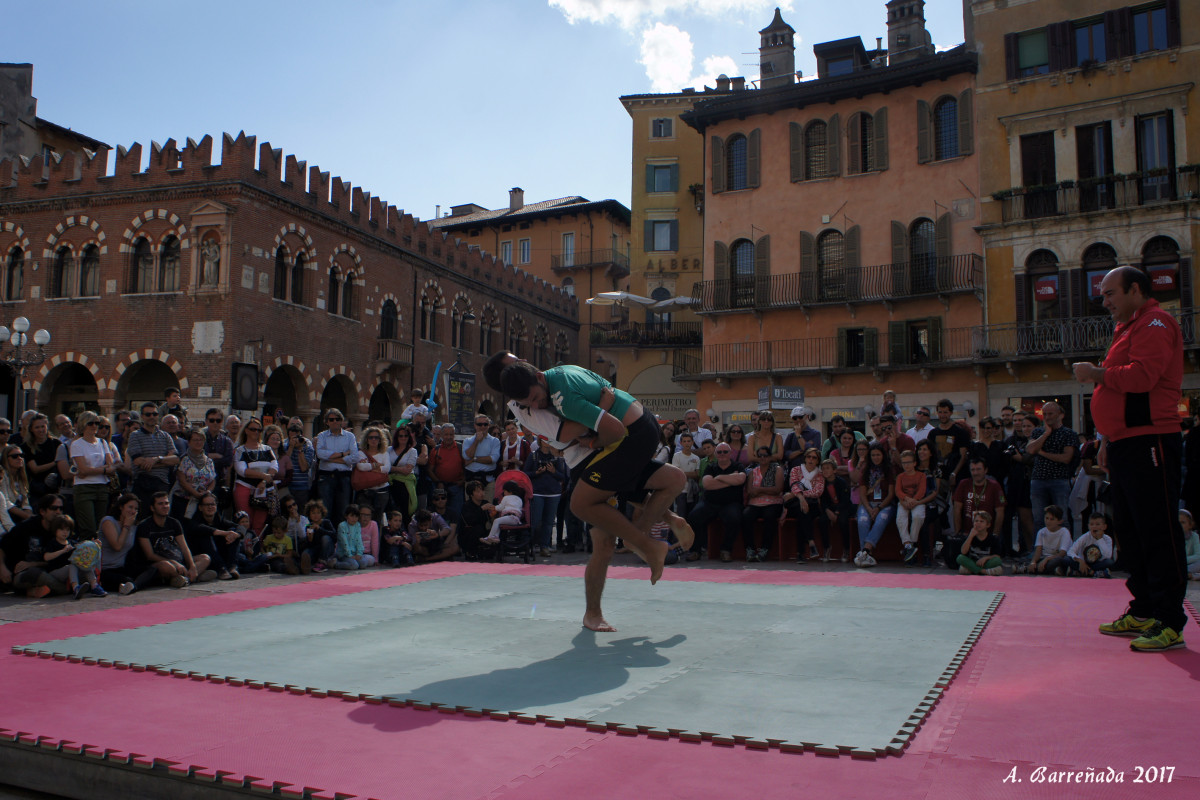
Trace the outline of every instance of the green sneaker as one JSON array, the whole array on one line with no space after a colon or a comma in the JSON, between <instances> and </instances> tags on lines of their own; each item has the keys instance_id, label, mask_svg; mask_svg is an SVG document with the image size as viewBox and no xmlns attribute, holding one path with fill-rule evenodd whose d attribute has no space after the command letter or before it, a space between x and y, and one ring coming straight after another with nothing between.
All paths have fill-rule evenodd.
<instances>
[{"instance_id":1,"label":"green sneaker","mask_svg":"<svg viewBox=\"0 0 1200 800\"><path fill-rule=\"evenodd\" d=\"M1106 635L1137 637L1149 631L1158 622L1151 617L1144 620L1139 620L1128 613L1110 623L1099 624L1099 632Z\"/></svg>"},{"instance_id":2,"label":"green sneaker","mask_svg":"<svg viewBox=\"0 0 1200 800\"><path fill-rule=\"evenodd\" d=\"M1158 622L1152 629L1130 642L1130 649L1136 652L1158 652L1186 647L1183 637L1173 629Z\"/></svg>"}]
</instances>

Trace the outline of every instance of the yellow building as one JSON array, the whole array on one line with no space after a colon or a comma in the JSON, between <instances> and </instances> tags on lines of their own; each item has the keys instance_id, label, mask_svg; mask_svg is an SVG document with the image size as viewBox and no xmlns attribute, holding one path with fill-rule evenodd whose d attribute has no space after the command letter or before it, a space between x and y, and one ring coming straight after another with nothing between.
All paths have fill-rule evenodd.
<instances>
[{"instance_id":1,"label":"yellow building","mask_svg":"<svg viewBox=\"0 0 1200 800\"><path fill-rule=\"evenodd\" d=\"M1092 429L1086 413L1090 390L1071 379L1069 363L1099 357L1110 341L1111 323L1096 292L1100 277L1114 265L1131 264L1149 271L1158 301L1180 317L1191 362L1183 383L1194 410L1200 403L1200 375L1196 374L1193 261L1200 230L1197 214L1200 121L1193 112L1200 65L1200 7L1177 0L1159 0L1130 6L1119 0L964 0L966 36L979 55L976 104L983 204L982 234L987 267L987 325L977 344L980 362L988 368L988 404L994 412L1006 403L1038 409L1042 400L1057 399L1068 409L1068 424L1080 430Z\"/></svg>"}]
</instances>

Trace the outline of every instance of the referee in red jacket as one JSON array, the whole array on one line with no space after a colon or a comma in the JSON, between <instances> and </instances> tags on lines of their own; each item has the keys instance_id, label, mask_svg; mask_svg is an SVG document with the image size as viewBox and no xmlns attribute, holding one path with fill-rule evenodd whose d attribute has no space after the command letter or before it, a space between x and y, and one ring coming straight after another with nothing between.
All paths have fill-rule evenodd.
<instances>
[{"instance_id":1,"label":"referee in red jacket","mask_svg":"<svg viewBox=\"0 0 1200 800\"><path fill-rule=\"evenodd\" d=\"M1100 466L1107 466L1112 490L1114 525L1123 565L1131 573L1126 585L1133 597L1124 615L1099 627L1102 634L1132 637L1131 649L1136 652L1156 652L1185 647L1182 630L1187 618L1183 606L1187 580L1184 541L1178 519L1181 485L1182 441L1178 412L1183 371L1183 346L1180 325L1150 297L1151 283L1146 273L1129 265L1111 270L1100 283L1103 304L1117 324L1112 343L1101 367L1084 361L1072 366L1078 381L1095 383L1090 412L1103 439L1099 455Z\"/></svg>"}]
</instances>

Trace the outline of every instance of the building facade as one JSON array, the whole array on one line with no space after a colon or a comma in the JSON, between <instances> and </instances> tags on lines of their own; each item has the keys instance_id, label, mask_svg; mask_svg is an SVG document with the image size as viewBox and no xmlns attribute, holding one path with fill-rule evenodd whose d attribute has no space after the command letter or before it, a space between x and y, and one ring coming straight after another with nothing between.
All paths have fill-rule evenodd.
<instances>
[{"instance_id":1,"label":"building facade","mask_svg":"<svg viewBox=\"0 0 1200 800\"><path fill-rule=\"evenodd\" d=\"M978 164L973 109L976 56L964 46L936 54L925 32L921 0L894 0L888 5L892 47L904 49L896 59L880 46L868 51L858 37L815 45L819 76L801 83L779 74L780 48L793 47L793 30L779 16L761 32L762 89L737 91L698 103L683 119L704 136L705 153L704 272L695 307L704 319L699 403L727 422L759 406L759 397L785 417L793 405L805 404L823 429L836 413L860 428L885 389L895 390L906 418L916 406L944 398L978 407L986 397L986 382L967 344L983 322L984 278L979 222Z\"/></svg>"},{"instance_id":2,"label":"building facade","mask_svg":"<svg viewBox=\"0 0 1200 800\"><path fill-rule=\"evenodd\" d=\"M110 172L107 151L0 164L1 308L9 317L24 316L53 334L48 361L25 375L39 407L55 413L93 407L109 413L161 398L163 387L178 386L193 413L209 406L229 408L231 364L253 362L260 367L261 403L318 423L323 408L338 407L353 421L397 419L411 388L431 389L438 364L443 375L456 360L476 375L487 355L504 345L568 362L578 355L578 302L559 287L481 252L314 166L242 134L223 137L219 162L213 162L213 138L153 146L143 170L141 144L118 149ZM465 412L503 413L501 401L480 384L472 389ZM436 386L440 417L448 410L445 382Z\"/></svg>"}]
</instances>

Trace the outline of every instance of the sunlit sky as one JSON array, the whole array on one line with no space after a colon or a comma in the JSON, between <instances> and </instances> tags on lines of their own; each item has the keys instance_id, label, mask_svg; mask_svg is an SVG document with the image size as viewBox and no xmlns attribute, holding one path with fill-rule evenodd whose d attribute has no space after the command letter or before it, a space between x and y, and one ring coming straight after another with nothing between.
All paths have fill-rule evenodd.
<instances>
[{"instance_id":1,"label":"sunlit sky","mask_svg":"<svg viewBox=\"0 0 1200 800\"><path fill-rule=\"evenodd\" d=\"M412 0L210 0L201 4L164 0L3 0L5 34L0 61L32 63L39 116L111 144L150 143L214 135L218 151L221 132L252 134L425 220L464 202L504 208L510 187L524 187L527 203L571 194L630 203L631 128L619 96L713 85L718 73L757 79L758 31L769 23L777 4L797 33L797 68L814 75L813 44L859 34L869 50L877 36L887 37L883 0L452 0L419 3ZM930 0L925 11L935 45L944 49L963 41L960 0Z\"/></svg>"}]
</instances>

